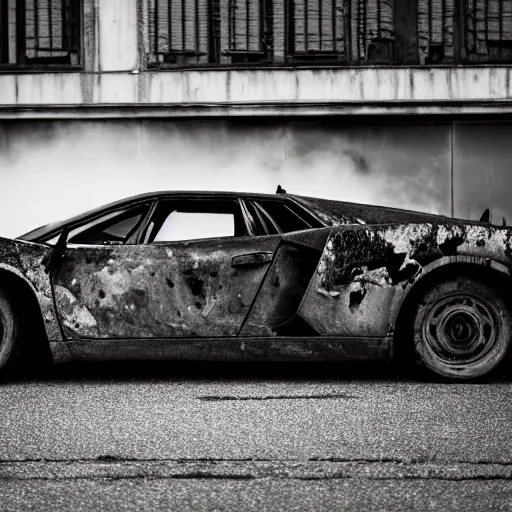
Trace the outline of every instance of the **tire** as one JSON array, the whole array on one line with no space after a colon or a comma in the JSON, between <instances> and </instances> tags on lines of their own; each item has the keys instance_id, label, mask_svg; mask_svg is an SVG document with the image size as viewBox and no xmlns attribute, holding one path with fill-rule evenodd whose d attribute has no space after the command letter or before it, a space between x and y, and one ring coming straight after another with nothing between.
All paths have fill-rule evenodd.
<instances>
[{"instance_id":1,"label":"tire","mask_svg":"<svg viewBox=\"0 0 512 512\"><path fill-rule=\"evenodd\" d=\"M14 369L19 355L21 351L21 340L19 334L19 328L14 310L13 303L10 299L9 295L4 291L0 289L0 379L2 379Z\"/></svg>"},{"instance_id":2,"label":"tire","mask_svg":"<svg viewBox=\"0 0 512 512\"><path fill-rule=\"evenodd\" d=\"M488 376L498 368L508 353L512 331L512 321L509 303L499 291L486 282L468 276L455 276L437 284L424 293L412 312L412 337L415 356L418 364L436 375L446 379L462 381L473 380Z\"/></svg>"}]
</instances>

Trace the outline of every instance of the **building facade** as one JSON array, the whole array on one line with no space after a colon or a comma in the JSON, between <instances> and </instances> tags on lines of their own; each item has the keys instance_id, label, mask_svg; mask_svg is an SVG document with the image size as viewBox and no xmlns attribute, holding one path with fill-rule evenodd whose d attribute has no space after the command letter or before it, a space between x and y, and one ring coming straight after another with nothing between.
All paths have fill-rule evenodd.
<instances>
[{"instance_id":1,"label":"building facade","mask_svg":"<svg viewBox=\"0 0 512 512\"><path fill-rule=\"evenodd\" d=\"M3 212L0 235L15 236L33 227L131 194L158 189L207 189L273 192L279 183L292 193L418 209L438 213L475 218L490 207L493 223L512 222L511 185L512 133L512 0L0 0L0 203Z\"/></svg>"}]
</instances>

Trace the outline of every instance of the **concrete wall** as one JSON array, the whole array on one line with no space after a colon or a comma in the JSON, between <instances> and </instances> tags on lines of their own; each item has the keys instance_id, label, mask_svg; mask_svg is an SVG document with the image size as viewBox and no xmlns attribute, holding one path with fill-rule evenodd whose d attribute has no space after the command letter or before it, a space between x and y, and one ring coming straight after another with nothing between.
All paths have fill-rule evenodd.
<instances>
[{"instance_id":1,"label":"concrete wall","mask_svg":"<svg viewBox=\"0 0 512 512\"><path fill-rule=\"evenodd\" d=\"M96 0L98 4L99 34L87 34L87 37L96 37L99 56L99 71L117 71L138 68L139 59L138 48L138 31L139 27L137 13L137 5L136 0Z\"/></svg>"},{"instance_id":2,"label":"concrete wall","mask_svg":"<svg viewBox=\"0 0 512 512\"><path fill-rule=\"evenodd\" d=\"M482 211L486 208L490 208L493 216L492 221L500 224L504 216L508 224L512 224L512 123L508 122L497 123L488 121L477 124L473 123L458 123L454 130L454 204L455 212L461 216L468 216L475 212Z\"/></svg>"},{"instance_id":3,"label":"concrete wall","mask_svg":"<svg viewBox=\"0 0 512 512\"><path fill-rule=\"evenodd\" d=\"M0 123L0 236L16 236L35 227L129 195L155 190L228 190L274 192L279 183L292 193L408 208L450 215L453 207L455 215L477 219L485 208L491 207L494 221L500 223L503 216L512 224L512 208L508 191L512 186L512 174L510 170L512 124L500 123L485 124L444 122L440 123L415 122L359 124L324 118L313 121L234 120L174 121L139 120L125 121L11 121Z\"/></svg>"},{"instance_id":4,"label":"concrete wall","mask_svg":"<svg viewBox=\"0 0 512 512\"><path fill-rule=\"evenodd\" d=\"M82 73L0 74L0 105L15 106L39 105L114 104L251 103L279 102L285 104L311 102L334 102L415 101L421 104L435 101L466 102L477 100L490 100L495 101L512 99L512 68L505 67L485 68L348 68L306 70L284 69L244 70L179 70L142 71L137 74L126 72ZM123 63L115 59L113 53L109 55L107 62L112 66Z\"/></svg>"}]
</instances>

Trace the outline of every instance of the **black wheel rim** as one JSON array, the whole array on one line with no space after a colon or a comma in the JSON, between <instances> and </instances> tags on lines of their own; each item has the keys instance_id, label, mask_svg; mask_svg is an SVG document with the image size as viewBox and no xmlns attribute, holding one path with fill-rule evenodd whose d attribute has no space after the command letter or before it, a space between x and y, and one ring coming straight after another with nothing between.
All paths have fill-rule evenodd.
<instances>
[{"instance_id":1,"label":"black wheel rim","mask_svg":"<svg viewBox=\"0 0 512 512\"><path fill-rule=\"evenodd\" d=\"M424 326L423 338L427 346L440 362L451 365L470 365L479 363L490 353L497 344L498 336L498 329L495 311L488 303L478 297L468 294L455 294L446 297L432 305L427 314Z\"/></svg>"}]
</instances>

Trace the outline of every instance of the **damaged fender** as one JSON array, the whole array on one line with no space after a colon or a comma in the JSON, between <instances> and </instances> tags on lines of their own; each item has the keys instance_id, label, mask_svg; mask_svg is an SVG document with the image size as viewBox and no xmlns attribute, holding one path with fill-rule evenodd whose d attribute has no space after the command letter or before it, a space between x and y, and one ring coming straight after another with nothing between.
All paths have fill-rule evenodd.
<instances>
[{"instance_id":1,"label":"damaged fender","mask_svg":"<svg viewBox=\"0 0 512 512\"><path fill-rule=\"evenodd\" d=\"M392 335L398 312L408 293L418 281L439 266L457 262L484 264L506 273L511 263L511 229L505 228L456 224L438 224L423 223L388 226L340 226L333 229L328 239L317 267L298 312L299 316L322 335L357 336L373 336L382 337Z\"/></svg>"},{"instance_id":2,"label":"damaged fender","mask_svg":"<svg viewBox=\"0 0 512 512\"><path fill-rule=\"evenodd\" d=\"M48 340L55 341L62 341L62 337L53 300L52 290L49 276L45 271L45 267L52 253L52 248L39 244L23 241L0 238L0 268L17 276L29 285L38 302L43 320Z\"/></svg>"}]
</instances>

